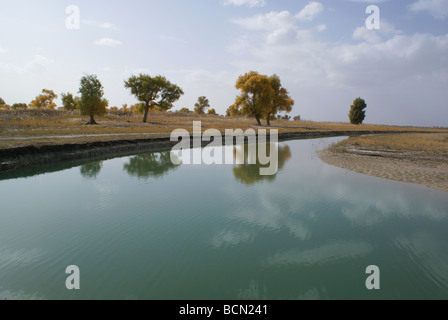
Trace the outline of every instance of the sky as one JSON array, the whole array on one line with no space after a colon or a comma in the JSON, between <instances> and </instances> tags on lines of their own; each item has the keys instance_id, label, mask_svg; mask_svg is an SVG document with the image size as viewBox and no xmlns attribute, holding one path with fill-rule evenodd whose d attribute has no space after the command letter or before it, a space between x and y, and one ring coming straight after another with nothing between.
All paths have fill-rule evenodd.
<instances>
[{"instance_id":1,"label":"sky","mask_svg":"<svg viewBox=\"0 0 448 320\"><path fill-rule=\"evenodd\" d=\"M110 106L132 105L137 101L124 86L124 81L132 75L142 73L154 76L160 74L181 87L185 93L172 110L188 107L191 111L199 96L206 96L219 114L224 114L239 92L234 88L238 76L253 70L266 75L277 74L295 102L291 116L299 115L306 120L347 122L349 108L355 98L360 97L367 102L366 123L426 126L448 126L448 0L323 0L317 1L283 0L47 0L0 0L0 96L9 104L31 102L45 87L58 93L69 92L77 94L81 77L86 74L96 74L102 82ZM380 29L372 29L371 11L365 11L372 3L379 8ZM80 12L78 25L75 12Z\"/></svg>"}]
</instances>

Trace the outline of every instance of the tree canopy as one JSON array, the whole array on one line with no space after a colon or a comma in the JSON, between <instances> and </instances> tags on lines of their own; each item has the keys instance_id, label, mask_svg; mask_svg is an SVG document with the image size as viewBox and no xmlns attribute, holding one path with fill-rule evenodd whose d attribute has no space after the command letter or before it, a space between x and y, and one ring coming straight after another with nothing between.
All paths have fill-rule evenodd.
<instances>
[{"instance_id":1,"label":"tree canopy","mask_svg":"<svg viewBox=\"0 0 448 320\"><path fill-rule=\"evenodd\" d=\"M270 125L270 120L275 117L278 112L284 112L288 113L292 111L292 108L294 104L294 99L290 98L288 90L282 87L281 81L279 77L275 74L270 77L271 84L274 94L272 102L270 106L267 111L266 119L267 121L267 125ZM284 119L288 119L286 115Z\"/></svg>"},{"instance_id":2,"label":"tree canopy","mask_svg":"<svg viewBox=\"0 0 448 320\"><path fill-rule=\"evenodd\" d=\"M367 107L366 102L362 99L358 97L353 102L350 109L349 116L350 122L357 125L362 124L365 118L366 113L364 109Z\"/></svg>"},{"instance_id":3,"label":"tree canopy","mask_svg":"<svg viewBox=\"0 0 448 320\"><path fill-rule=\"evenodd\" d=\"M191 112L188 108L184 107L185 108L182 108L178 111L181 113L190 113Z\"/></svg>"},{"instance_id":4,"label":"tree canopy","mask_svg":"<svg viewBox=\"0 0 448 320\"><path fill-rule=\"evenodd\" d=\"M206 109L210 108L210 104L208 99L204 96L202 96L198 98L198 102L195 105L194 112L199 115L204 115Z\"/></svg>"},{"instance_id":5,"label":"tree canopy","mask_svg":"<svg viewBox=\"0 0 448 320\"><path fill-rule=\"evenodd\" d=\"M183 93L182 89L176 85L168 81L165 77L158 75L154 77L144 74L139 74L139 76L131 76L125 83L125 88L130 89L132 94L137 98L137 100L145 104L144 111L143 122L146 124L149 110L158 107L164 110L167 110L173 107L173 103L179 99Z\"/></svg>"},{"instance_id":6,"label":"tree canopy","mask_svg":"<svg viewBox=\"0 0 448 320\"><path fill-rule=\"evenodd\" d=\"M267 125L270 125L270 120L275 118L275 115L279 112L290 113L295 102L289 96L289 92L283 88L279 77L275 74L270 77L257 73L259 72L252 71L241 76L237 80L235 88L241 90L241 94L237 96L234 104L226 112L226 116L236 116L243 115L249 117L255 117L258 125L261 125L261 119L264 118L267 120Z\"/></svg>"},{"instance_id":7,"label":"tree canopy","mask_svg":"<svg viewBox=\"0 0 448 320\"><path fill-rule=\"evenodd\" d=\"M14 104L10 107L14 110L18 110L20 109L24 110L28 108L28 105L25 103L16 103Z\"/></svg>"},{"instance_id":8,"label":"tree canopy","mask_svg":"<svg viewBox=\"0 0 448 320\"><path fill-rule=\"evenodd\" d=\"M104 93L104 89L100 81L96 75L86 75L81 78L79 92L81 95L79 102L79 107L82 115L89 115L90 117L88 124L96 124L96 121L94 120L94 116L99 115L104 115L107 111L108 101L103 98Z\"/></svg>"},{"instance_id":9,"label":"tree canopy","mask_svg":"<svg viewBox=\"0 0 448 320\"><path fill-rule=\"evenodd\" d=\"M54 102L55 99L57 99L58 95L54 93L54 91L46 89L43 89L41 94L36 97L29 105L32 108L46 108L53 109L57 106Z\"/></svg>"},{"instance_id":10,"label":"tree canopy","mask_svg":"<svg viewBox=\"0 0 448 320\"><path fill-rule=\"evenodd\" d=\"M236 103L232 105L227 109L226 114L227 117L238 117L242 116L242 112L239 109L239 107Z\"/></svg>"},{"instance_id":11,"label":"tree canopy","mask_svg":"<svg viewBox=\"0 0 448 320\"><path fill-rule=\"evenodd\" d=\"M257 124L261 126L261 119L266 116L266 115L274 96L274 91L271 85L270 79L266 76L254 71L251 71L239 77L234 88L241 90L241 94L236 99L235 104L242 109L242 113L247 116L255 117Z\"/></svg>"},{"instance_id":12,"label":"tree canopy","mask_svg":"<svg viewBox=\"0 0 448 320\"><path fill-rule=\"evenodd\" d=\"M1 97L0 99L0 108L2 108L9 109L10 107Z\"/></svg>"},{"instance_id":13,"label":"tree canopy","mask_svg":"<svg viewBox=\"0 0 448 320\"><path fill-rule=\"evenodd\" d=\"M75 100L75 99L71 93L62 93L61 95L62 105L63 103L63 108L68 111L72 111L76 109L77 108L77 104Z\"/></svg>"}]
</instances>

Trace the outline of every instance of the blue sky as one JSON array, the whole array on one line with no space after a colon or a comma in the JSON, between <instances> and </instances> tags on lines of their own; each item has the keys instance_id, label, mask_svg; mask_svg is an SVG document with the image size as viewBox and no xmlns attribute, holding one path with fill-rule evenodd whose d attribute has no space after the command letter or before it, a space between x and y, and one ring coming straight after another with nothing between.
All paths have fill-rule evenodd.
<instances>
[{"instance_id":1,"label":"blue sky","mask_svg":"<svg viewBox=\"0 0 448 320\"><path fill-rule=\"evenodd\" d=\"M301 115L303 119L319 121L348 121L347 115L351 102L360 95L368 103L366 123L436 126L448 126L448 0L390 0L376 1L354 0L289 1L285 0L73 0L22 0L8 1L0 0L0 96L9 104L20 102L29 103L44 87L58 92L78 92L79 81L83 74L97 74L105 88L105 96L113 107L137 102L123 86L123 81L133 74L146 73L153 75L162 74L182 88L186 94L175 104L175 109L186 107L191 109L199 96L206 95L218 113L223 114L238 92L233 88L238 76L252 70L269 75L277 73L296 103L291 115ZM380 8L381 21L380 30L368 30L365 25L366 7L373 3ZM80 21L79 29L67 29L66 21L69 16L65 11L70 4L79 7Z\"/></svg>"}]
</instances>

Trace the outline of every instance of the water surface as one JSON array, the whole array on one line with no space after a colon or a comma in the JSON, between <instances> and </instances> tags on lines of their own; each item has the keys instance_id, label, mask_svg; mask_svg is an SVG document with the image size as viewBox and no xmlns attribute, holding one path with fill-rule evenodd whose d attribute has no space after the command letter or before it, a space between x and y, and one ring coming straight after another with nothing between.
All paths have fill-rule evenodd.
<instances>
[{"instance_id":1,"label":"water surface","mask_svg":"<svg viewBox=\"0 0 448 320\"><path fill-rule=\"evenodd\" d=\"M34 176L0 181L1 206L0 217L0 299L435 299L448 299L448 198L446 193L415 185L381 179L351 172L323 164L315 152L342 138L279 142L279 172L274 176L259 176L258 165L172 165L168 152L140 154L133 156L86 163L82 166ZM81 290L70 291L65 288L65 267L76 264L81 270ZM375 264L381 269L381 290L366 290L366 268Z\"/></svg>"}]
</instances>

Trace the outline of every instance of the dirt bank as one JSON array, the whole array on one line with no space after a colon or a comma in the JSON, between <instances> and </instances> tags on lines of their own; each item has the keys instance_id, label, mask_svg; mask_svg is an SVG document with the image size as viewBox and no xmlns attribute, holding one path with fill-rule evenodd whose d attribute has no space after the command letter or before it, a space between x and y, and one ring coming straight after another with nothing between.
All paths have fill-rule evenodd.
<instances>
[{"instance_id":1,"label":"dirt bank","mask_svg":"<svg viewBox=\"0 0 448 320\"><path fill-rule=\"evenodd\" d=\"M319 152L319 156L325 163L352 171L377 177L403 182L420 184L430 188L448 192L448 157L446 156L417 151L398 151L376 150L360 150L353 146L348 145L343 149L336 150L330 149Z\"/></svg>"},{"instance_id":2,"label":"dirt bank","mask_svg":"<svg viewBox=\"0 0 448 320\"><path fill-rule=\"evenodd\" d=\"M32 145L23 147L9 148L0 150L0 172L10 171L26 167L42 165L61 162L94 158L112 157L135 152L152 151L169 148L178 143L171 141L169 137L145 138L132 137L131 139L125 139L111 135L108 140L106 136L101 134L101 141L74 143L64 143L64 139L59 139L53 138L51 143L46 144ZM307 132L285 133L279 134L279 140L284 140L314 138L342 136L349 136L365 134L373 134L386 133L383 131L324 131L322 132ZM59 141L55 145L54 141Z\"/></svg>"}]
</instances>

